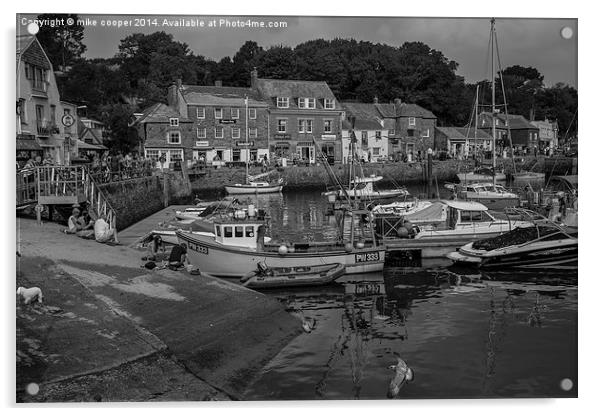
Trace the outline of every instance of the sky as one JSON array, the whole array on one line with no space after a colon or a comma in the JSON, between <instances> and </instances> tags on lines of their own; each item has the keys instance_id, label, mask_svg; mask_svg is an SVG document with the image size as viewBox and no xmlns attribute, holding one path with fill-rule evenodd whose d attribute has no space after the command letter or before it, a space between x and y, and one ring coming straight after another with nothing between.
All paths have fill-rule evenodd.
<instances>
[{"instance_id":1,"label":"sky","mask_svg":"<svg viewBox=\"0 0 602 416\"><path fill-rule=\"evenodd\" d=\"M265 48L275 45L295 46L305 41L315 39L351 38L396 46L400 46L407 41L420 41L442 52L449 59L459 63L457 73L472 82L488 78L487 67L487 56L489 33L489 18L443 18L351 17L237 16L159 15L103 15L81 14L79 18L91 20L86 26L84 42L87 46L86 57L112 57L117 51L120 40L133 33L150 33L161 30L173 34L175 40L187 43L193 52L215 60L234 55L245 41L253 40ZM517 65L536 67L544 76L544 83L548 86L561 82L577 87L577 19L497 18L496 25L502 67ZM260 28L236 27L239 21L248 22L286 22L286 28ZM26 31L25 20L17 20L17 34ZM174 27L169 24L182 24L182 20L200 25L193 27ZM572 34L570 38L561 35L562 28L571 28ZM105 26L109 22L132 25L125 27ZM217 22L217 27L209 27L212 21ZM36 15L21 15L32 18Z\"/></svg>"}]
</instances>

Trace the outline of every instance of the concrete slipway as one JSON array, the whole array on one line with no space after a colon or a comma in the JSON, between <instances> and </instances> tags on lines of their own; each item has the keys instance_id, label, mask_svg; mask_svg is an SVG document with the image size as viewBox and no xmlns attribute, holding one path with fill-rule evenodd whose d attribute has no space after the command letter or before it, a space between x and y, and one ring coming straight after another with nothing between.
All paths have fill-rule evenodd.
<instances>
[{"instance_id":1,"label":"concrete slipway","mask_svg":"<svg viewBox=\"0 0 602 416\"><path fill-rule=\"evenodd\" d=\"M24 305L17 301L17 401L120 401L242 399L241 394L255 375L284 345L301 332L301 325L276 301L264 295L225 281L165 270L151 271L141 268L140 252L125 246L109 246L62 233L64 227L51 223L40 225L30 219L17 219L18 249L23 257L17 258L17 286L39 286L44 294L44 304ZM26 386L31 383L39 385L41 390L35 395L28 394Z\"/></svg>"}]
</instances>

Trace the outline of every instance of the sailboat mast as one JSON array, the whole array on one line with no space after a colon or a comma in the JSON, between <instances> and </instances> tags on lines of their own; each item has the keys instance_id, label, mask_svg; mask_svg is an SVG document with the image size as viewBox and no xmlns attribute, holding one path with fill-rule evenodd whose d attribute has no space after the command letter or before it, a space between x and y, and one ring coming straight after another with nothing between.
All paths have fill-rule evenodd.
<instances>
[{"instance_id":1,"label":"sailboat mast","mask_svg":"<svg viewBox=\"0 0 602 416\"><path fill-rule=\"evenodd\" d=\"M249 159L250 155L248 139L248 105L248 96L245 96L245 137L246 143L245 141L246 155L246 171L245 180L246 184L249 184Z\"/></svg>"},{"instance_id":2,"label":"sailboat mast","mask_svg":"<svg viewBox=\"0 0 602 416\"><path fill-rule=\"evenodd\" d=\"M478 117L478 113L479 91L479 84L477 84L476 88L475 109L474 138L474 147L473 152L474 158L476 161L477 157L477 137Z\"/></svg>"},{"instance_id":3,"label":"sailboat mast","mask_svg":"<svg viewBox=\"0 0 602 416\"><path fill-rule=\"evenodd\" d=\"M495 36L495 18L491 18L491 57L492 71L491 75L492 83L492 130L493 142L492 147L493 151L492 154L493 158L492 162L493 170L493 183L495 186L496 164L496 134L495 111L495 48L495 44L494 40Z\"/></svg>"}]
</instances>

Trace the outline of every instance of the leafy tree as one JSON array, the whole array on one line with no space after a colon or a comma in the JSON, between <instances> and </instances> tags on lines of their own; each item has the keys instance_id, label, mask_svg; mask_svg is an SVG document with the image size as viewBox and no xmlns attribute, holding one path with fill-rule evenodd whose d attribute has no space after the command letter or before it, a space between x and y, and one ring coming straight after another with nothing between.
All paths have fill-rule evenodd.
<instances>
[{"instance_id":1,"label":"leafy tree","mask_svg":"<svg viewBox=\"0 0 602 416\"><path fill-rule=\"evenodd\" d=\"M44 25L40 27L37 38L43 47L51 62L55 70L63 69L73 64L80 58L87 48L83 43L84 31L84 26L77 23L79 17L75 14L40 14L37 19L62 19L66 24L53 27ZM74 25L66 25L67 19L73 19Z\"/></svg>"}]
</instances>

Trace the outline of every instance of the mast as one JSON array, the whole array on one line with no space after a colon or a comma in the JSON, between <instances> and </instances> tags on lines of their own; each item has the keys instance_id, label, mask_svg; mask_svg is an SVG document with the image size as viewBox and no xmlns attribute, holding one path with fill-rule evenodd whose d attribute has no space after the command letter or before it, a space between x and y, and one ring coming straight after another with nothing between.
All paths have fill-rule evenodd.
<instances>
[{"instance_id":1,"label":"mast","mask_svg":"<svg viewBox=\"0 0 602 416\"><path fill-rule=\"evenodd\" d=\"M476 90L475 113L475 117L474 122L475 120L474 129L475 129L474 134L474 148L473 152L475 161L477 160L477 135L478 117L478 113L479 91L479 85L477 82Z\"/></svg>"},{"instance_id":2,"label":"mast","mask_svg":"<svg viewBox=\"0 0 602 416\"><path fill-rule=\"evenodd\" d=\"M496 164L496 148L495 144L496 140L496 134L495 111L495 49L495 45L494 41L495 35L495 18L491 18L491 48L492 70L491 74L492 84L492 128L493 142L492 146L493 152L492 151L493 158L492 162L493 170L493 183L495 186Z\"/></svg>"},{"instance_id":3,"label":"mast","mask_svg":"<svg viewBox=\"0 0 602 416\"><path fill-rule=\"evenodd\" d=\"M250 157L248 138L248 96L245 96L245 140L246 156L245 161L246 159L246 168L245 183L249 185L249 155Z\"/></svg>"}]
</instances>

